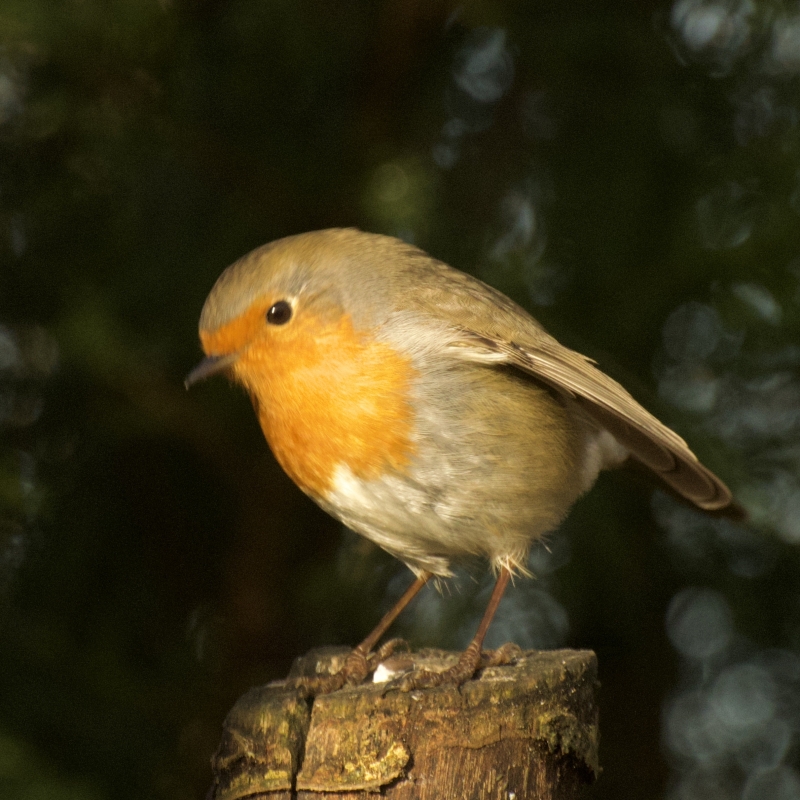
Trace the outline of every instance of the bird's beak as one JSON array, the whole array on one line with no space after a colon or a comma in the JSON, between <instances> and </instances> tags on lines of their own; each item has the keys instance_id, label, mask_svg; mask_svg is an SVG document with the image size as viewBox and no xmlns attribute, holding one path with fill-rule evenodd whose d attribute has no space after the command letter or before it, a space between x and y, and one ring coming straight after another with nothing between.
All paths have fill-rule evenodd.
<instances>
[{"instance_id":1,"label":"bird's beak","mask_svg":"<svg viewBox=\"0 0 800 800\"><path fill-rule=\"evenodd\" d=\"M207 378L224 371L232 365L236 360L238 353L232 353L227 355L217 356L209 356L202 360L187 376L184 383L187 390L193 385Z\"/></svg>"}]
</instances>

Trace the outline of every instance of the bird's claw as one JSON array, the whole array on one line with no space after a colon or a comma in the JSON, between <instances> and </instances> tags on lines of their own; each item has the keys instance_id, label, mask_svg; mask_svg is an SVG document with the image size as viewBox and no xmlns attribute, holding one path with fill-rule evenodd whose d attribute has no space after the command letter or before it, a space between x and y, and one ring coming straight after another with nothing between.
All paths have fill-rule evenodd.
<instances>
[{"instance_id":1,"label":"bird's claw","mask_svg":"<svg viewBox=\"0 0 800 800\"><path fill-rule=\"evenodd\" d=\"M312 697L320 695L329 694L342 688L346 685L351 686L358 685L385 660L398 650L403 649L408 650L409 646L403 639L395 638L386 642L376 650L366 654L358 647L349 653L341 669L332 675L323 675L303 676L291 679L287 683L288 687L301 690L304 697Z\"/></svg>"},{"instance_id":2,"label":"bird's claw","mask_svg":"<svg viewBox=\"0 0 800 800\"><path fill-rule=\"evenodd\" d=\"M457 688L473 678L478 671L484 668L510 664L522 655L522 650L517 644L507 643L498 649L478 653L468 648L454 666L439 672L421 669L409 672L387 683L383 694L393 690L407 692L447 685Z\"/></svg>"},{"instance_id":3,"label":"bird's claw","mask_svg":"<svg viewBox=\"0 0 800 800\"><path fill-rule=\"evenodd\" d=\"M287 688L299 690L304 698L313 697L331 693L343 687L346 681L346 676L343 669L341 671L332 675L325 675L303 676L291 679L286 682Z\"/></svg>"},{"instance_id":4,"label":"bird's claw","mask_svg":"<svg viewBox=\"0 0 800 800\"><path fill-rule=\"evenodd\" d=\"M508 642L494 650L482 651L480 669L488 667L501 666L512 663L523 655L523 651L521 647L514 643Z\"/></svg>"}]
</instances>

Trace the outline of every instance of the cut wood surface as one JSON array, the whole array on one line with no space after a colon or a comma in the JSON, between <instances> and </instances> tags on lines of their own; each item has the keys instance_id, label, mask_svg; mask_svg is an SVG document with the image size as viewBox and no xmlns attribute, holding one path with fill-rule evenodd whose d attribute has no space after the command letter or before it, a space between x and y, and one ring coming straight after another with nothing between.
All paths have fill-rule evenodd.
<instances>
[{"instance_id":1,"label":"cut wood surface","mask_svg":"<svg viewBox=\"0 0 800 800\"><path fill-rule=\"evenodd\" d=\"M212 760L214 778L208 800L353 800L379 796L397 800L572 800L581 796L598 774L597 663L591 651L526 651L511 665L487 668L460 688L444 687L411 692L387 691L387 685L371 682L307 700L280 681L250 690L238 701L226 719L220 745ZM314 650L296 664L292 674L328 673L337 670L348 651ZM432 649L402 656L427 669L442 669L454 664L459 655Z\"/></svg>"}]
</instances>

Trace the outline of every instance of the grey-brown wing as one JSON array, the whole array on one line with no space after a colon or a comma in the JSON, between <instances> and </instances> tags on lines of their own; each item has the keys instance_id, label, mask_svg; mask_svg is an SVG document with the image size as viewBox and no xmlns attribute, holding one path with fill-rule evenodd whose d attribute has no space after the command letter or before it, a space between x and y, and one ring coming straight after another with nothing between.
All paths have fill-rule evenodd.
<instances>
[{"instance_id":1,"label":"grey-brown wing","mask_svg":"<svg viewBox=\"0 0 800 800\"><path fill-rule=\"evenodd\" d=\"M596 367L590 359L562 345L545 331L541 325L510 299L474 278L420 254L419 266L424 272L436 271L436 281L418 281L413 294L413 302L419 307L451 321L461 330L459 357L490 363L511 364L578 402L592 418L605 428L639 461L654 472L680 495L704 510L718 511L730 506L733 515L742 516L725 484L698 461L683 439L648 412L619 384Z\"/></svg>"},{"instance_id":2,"label":"grey-brown wing","mask_svg":"<svg viewBox=\"0 0 800 800\"><path fill-rule=\"evenodd\" d=\"M618 383L601 371L586 357L565 347L548 335L537 330L537 342L521 344L488 339L479 335L485 346L504 356L504 360L572 398L582 406L588 414L611 433L638 460L650 469L682 496L704 510L721 510L733 503L731 492L720 479L700 463L681 437L663 424L645 409Z\"/></svg>"}]
</instances>

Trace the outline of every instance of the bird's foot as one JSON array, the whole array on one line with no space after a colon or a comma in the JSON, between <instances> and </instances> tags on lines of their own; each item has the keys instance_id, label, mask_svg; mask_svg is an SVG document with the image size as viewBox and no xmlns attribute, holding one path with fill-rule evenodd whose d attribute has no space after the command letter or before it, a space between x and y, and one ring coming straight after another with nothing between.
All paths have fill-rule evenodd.
<instances>
[{"instance_id":1,"label":"bird's foot","mask_svg":"<svg viewBox=\"0 0 800 800\"><path fill-rule=\"evenodd\" d=\"M415 670L390 681L385 688L384 693L394 690L406 692L446 685L458 687L470 680L482 668L505 665L511 663L522 654L521 647L512 643L508 643L497 649L489 651L481 651L471 646L464 651L455 665L443 671Z\"/></svg>"},{"instance_id":2,"label":"bird's foot","mask_svg":"<svg viewBox=\"0 0 800 800\"><path fill-rule=\"evenodd\" d=\"M384 693L393 690L407 692L446 685L458 687L470 679L481 668L481 650L470 646L463 652L455 665L443 671L415 670L388 683Z\"/></svg>"},{"instance_id":3,"label":"bird's foot","mask_svg":"<svg viewBox=\"0 0 800 800\"><path fill-rule=\"evenodd\" d=\"M481 668L507 665L512 663L523 655L523 649L518 645L512 642L508 642L494 650L482 651L481 658Z\"/></svg>"},{"instance_id":4,"label":"bird's foot","mask_svg":"<svg viewBox=\"0 0 800 800\"><path fill-rule=\"evenodd\" d=\"M291 678L287 681L287 686L291 688L300 689L305 697L310 697L332 693L342 688L346 685L353 686L360 684L380 663L388 658L399 649L408 649L408 645L403 639L395 638L386 642L375 651L365 653L362 648L357 647L348 654L341 669L335 673L329 674L302 676Z\"/></svg>"},{"instance_id":5,"label":"bird's foot","mask_svg":"<svg viewBox=\"0 0 800 800\"><path fill-rule=\"evenodd\" d=\"M410 648L407 642L400 638L395 638L389 640L376 650L364 657L366 670L360 678L354 681L347 681L352 685L362 682L367 675L373 672L380 664L388 659L398 651L403 651L408 652ZM356 651L354 650L350 657L355 657ZM347 668L347 661L344 667Z\"/></svg>"}]
</instances>

